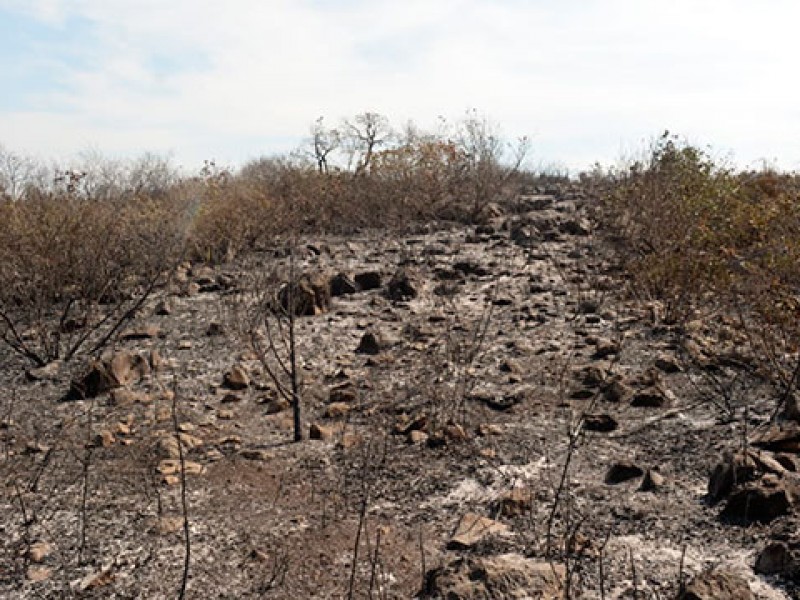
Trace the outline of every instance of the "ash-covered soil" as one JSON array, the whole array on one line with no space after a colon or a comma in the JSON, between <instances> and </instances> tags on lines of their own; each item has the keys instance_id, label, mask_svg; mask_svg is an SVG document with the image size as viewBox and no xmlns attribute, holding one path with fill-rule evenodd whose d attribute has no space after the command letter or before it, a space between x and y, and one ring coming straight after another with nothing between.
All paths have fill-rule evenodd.
<instances>
[{"instance_id":1,"label":"ash-covered soil","mask_svg":"<svg viewBox=\"0 0 800 600\"><path fill-rule=\"evenodd\" d=\"M255 274L290 261L280 247L216 269L189 264L151 300L106 354L136 359L122 386L85 400L65 399L71 381L84 375L89 361L32 370L23 360L1 349L2 370L0 596L10 598L178 598L186 557L183 490L190 550L186 598L677 598L682 583L713 567L703 598L793 598L798 592L794 586L795 459L792 433L768 437L777 391L757 374L747 348L719 315L702 315L681 329L662 323L662 306L631 296L614 254L591 217L593 198L567 185L520 197L478 227L421 228L403 236L371 231L301 240L297 271L339 282L327 311L296 319L305 441L292 443L292 413L241 332L241 305ZM768 565L759 555L769 543L786 551ZM717 466L717 477L710 495L709 477Z\"/></svg>"}]
</instances>

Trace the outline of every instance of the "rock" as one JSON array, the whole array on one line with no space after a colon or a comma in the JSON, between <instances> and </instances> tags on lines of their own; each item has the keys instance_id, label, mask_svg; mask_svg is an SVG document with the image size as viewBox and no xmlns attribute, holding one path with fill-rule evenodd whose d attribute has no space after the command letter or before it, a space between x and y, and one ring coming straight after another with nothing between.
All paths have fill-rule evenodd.
<instances>
[{"instance_id":1,"label":"rock","mask_svg":"<svg viewBox=\"0 0 800 600\"><path fill-rule=\"evenodd\" d=\"M41 563L52 554L52 545L43 541L38 541L31 544L27 552L27 558L34 563Z\"/></svg>"},{"instance_id":2,"label":"rock","mask_svg":"<svg viewBox=\"0 0 800 600\"><path fill-rule=\"evenodd\" d=\"M581 218L574 218L563 221L559 226L559 231L564 234L576 236L588 236L591 232L591 226L587 219Z\"/></svg>"},{"instance_id":3,"label":"rock","mask_svg":"<svg viewBox=\"0 0 800 600\"><path fill-rule=\"evenodd\" d=\"M654 363L656 368L666 373L676 373L681 371L682 369L679 362L673 355L667 354L661 354L656 358Z\"/></svg>"},{"instance_id":4,"label":"rock","mask_svg":"<svg viewBox=\"0 0 800 600\"><path fill-rule=\"evenodd\" d=\"M220 323L216 321L211 321L208 326L205 333L209 337L214 337L224 335L225 331L224 326Z\"/></svg>"},{"instance_id":5,"label":"rock","mask_svg":"<svg viewBox=\"0 0 800 600\"><path fill-rule=\"evenodd\" d=\"M173 310L172 302L168 299L161 299L156 305L154 309L154 314L161 316L168 316L172 314Z\"/></svg>"},{"instance_id":6,"label":"rock","mask_svg":"<svg viewBox=\"0 0 800 600\"><path fill-rule=\"evenodd\" d=\"M150 373L149 363L144 357L126 352L116 353L109 361L92 361L88 371L79 379L73 381L66 399L79 399L92 398L108 392L113 389L139 381Z\"/></svg>"},{"instance_id":7,"label":"rock","mask_svg":"<svg viewBox=\"0 0 800 600\"><path fill-rule=\"evenodd\" d=\"M351 409L351 405L347 403L339 402L335 402L330 404L326 407L325 414L326 418L341 418L345 416L349 413Z\"/></svg>"},{"instance_id":8,"label":"rock","mask_svg":"<svg viewBox=\"0 0 800 600\"><path fill-rule=\"evenodd\" d=\"M500 514L509 517L520 516L529 512L532 507L532 493L530 489L523 487L516 487L503 495L498 501L498 506Z\"/></svg>"},{"instance_id":9,"label":"rock","mask_svg":"<svg viewBox=\"0 0 800 600\"><path fill-rule=\"evenodd\" d=\"M353 388L351 383L348 382L331 388L328 398L329 403L347 403L354 402L357 398L356 392Z\"/></svg>"},{"instance_id":10,"label":"rock","mask_svg":"<svg viewBox=\"0 0 800 600\"><path fill-rule=\"evenodd\" d=\"M746 580L739 575L730 571L712 569L699 574L693 579L679 595L679 600L756 600Z\"/></svg>"},{"instance_id":11,"label":"rock","mask_svg":"<svg viewBox=\"0 0 800 600\"><path fill-rule=\"evenodd\" d=\"M152 397L144 392L138 391L134 391L124 388L118 388L111 391L109 398L109 401L112 406L119 407L130 406L134 404L144 404L144 405L152 403Z\"/></svg>"},{"instance_id":12,"label":"rock","mask_svg":"<svg viewBox=\"0 0 800 600\"><path fill-rule=\"evenodd\" d=\"M381 274L376 271L367 271L355 275L355 282L360 290L367 291L380 288L383 283Z\"/></svg>"},{"instance_id":13,"label":"rock","mask_svg":"<svg viewBox=\"0 0 800 600\"><path fill-rule=\"evenodd\" d=\"M424 587L417 597L456 600L526 599L547 600L561 600L563 593L563 585L566 575L565 568L561 565L526 558L518 554L504 554L488 557L470 556L460 557L445 565L426 573Z\"/></svg>"},{"instance_id":14,"label":"rock","mask_svg":"<svg viewBox=\"0 0 800 600\"><path fill-rule=\"evenodd\" d=\"M93 444L95 447L99 447L108 448L114 445L116 439L114 435L110 430L104 430L94 435Z\"/></svg>"},{"instance_id":15,"label":"rock","mask_svg":"<svg viewBox=\"0 0 800 600\"><path fill-rule=\"evenodd\" d=\"M51 568L39 565L30 565L26 571L26 578L33 583L45 581L51 578L53 573Z\"/></svg>"},{"instance_id":16,"label":"rock","mask_svg":"<svg viewBox=\"0 0 800 600\"><path fill-rule=\"evenodd\" d=\"M220 420L233 420L235 417L235 412L229 409L219 409L216 413L216 417Z\"/></svg>"},{"instance_id":17,"label":"rock","mask_svg":"<svg viewBox=\"0 0 800 600\"><path fill-rule=\"evenodd\" d=\"M391 343L385 336L376 331L366 331L363 335L356 350L357 354L377 355L390 347Z\"/></svg>"},{"instance_id":18,"label":"rock","mask_svg":"<svg viewBox=\"0 0 800 600\"><path fill-rule=\"evenodd\" d=\"M417 288L411 279L410 275L406 270L401 268L392 277L387 286L387 294L390 299L396 301L406 301L415 298L418 294Z\"/></svg>"},{"instance_id":19,"label":"rock","mask_svg":"<svg viewBox=\"0 0 800 600\"><path fill-rule=\"evenodd\" d=\"M57 380L60 374L61 368L63 364L61 361L55 360L41 367L30 369L26 371L26 377L31 381L43 381L47 380L50 381Z\"/></svg>"},{"instance_id":20,"label":"rock","mask_svg":"<svg viewBox=\"0 0 800 600\"><path fill-rule=\"evenodd\" d=\"M614 418L607 414L587 414L584 418L584 428L589 431L601 432L605 433L613 431L618 428L618 423Z\"/></svg>"},{"instance_id":21,"label":"rock","mask_svg":"<svg viewBox=\"0 0 800 600\"><path fill-rule=\"evenodd\" d=\"M708 486L708 498L713 503L718 502L730 494L734 486L743 484L754 479L756 472L756 463L751 454L740 452L716 464L710 476Z\"/></svg>"},{"instance_id":22,"label":"rock","mask_svg":"<svg viewBox=\"0 0 800 600\"><path fill-rule=\"evenodd\" d=\"M779 422L772 422L756 430L750 437L750 443L755 446L776 452L800 453L800 423L793 421L783 421Z\"/></svg>"},{"instance_id":23,"label":"rock","mask_svg":"<svg viewBox=\"0 0 800 600\"><path fill-rule=\"evenodd\" d=\"M467 549L492 536L509 533L508 526L492 519L470 512L464 515L459 522L457 527L448 544L448 549Z\"/></svg>"},{"instance_id":24,"label":"rock","mask_svg":"<svg viewBox=\"0 0 800 600\"><path fill-rule=\"evenodd\" d=\"M181 470L181 465L180 460L174 459L166 459L160 461L156 469L159 474L166 476L179 474ZM186 474L197 475L205 473L205 467L200 463L184 460L184 470Z\"/></svg>"},{"instance_id":25,"label":"rock","mask_svg":"<svg viewBox=\"0 0 800 600\"><path fill-rule=\"evenodd\" d=\"M426 432L416 429L412 429L408 434L408 439L410 443L415 444L422 444L428 441L429 436Z\"/></svg>"},{"instance_id":26,"label":"rock","mask_svg":"<svg viewBox=\"0 0 800 600\"><path fill-rule=\"evenodd\" d=\"M177 532L183 528L184 522L183 517L176 515L165 515L153 520L150 530L151 532L161 535L166 535Z\"/></svg>"},{"instance_id":27,"label":"rock","mask_svg":"<svg viewBox=\"0 0 800 600\"><path fill-rule=\"evenodd\" d=\"M342 272L332 277L329 283L331 297L338 297L353 294L357 292L359 288L355 281Z\"/></svg>"},{"instance_id":28,"label":"rock","mask_svg":"<svg viewBox=\"0 0 800 600\"><path fill-rule=\"evenodd\" d=\"M593 359L602 359L619 353L620 349L620 345L616 342L605 338L597 339L595 346L595 351L593 355Z\"/></svg>"},{"instance_id":29,"label":"rock","mask_svg":"<svg viewBox=\"0 0 800 600\"><path fill-rule=\"evenodd\" d=\"M115 581L115 574L109 569L102 569L98 571L90 574L79 581L77 587L82 592L107 586L111 584Z\"/></svg>"},{"instance_id":30,"label":"rock","mask_svg":"<svg viewBox=\"0 0 800 600\"><path fill-rule=\"evenodd\" d=\"M247 388L250 384L250 378L244 367L239 365L236 365L223 375L223 386L232 390L242 390Z\"/></svg>"},{"instance_id":31,"label":"rock","mask_svg":"<svg viewBox=\"0 0 800 600\"><path fill-rule=\"evenodd\" d=\"M639 491L644 492L653 492L663 487L665 480L664 476L652 469L648 469L645 473L640 484Z\"/></svg>"},{"instance_id":32,"label":"rock","mask_svg":"<svg viewBox=\"0 0 800 600\"><path fill-rule=\"evenodd\" d=\"M719 518L727 521L741 523L750 523L754 522L769 523L778 517L789 514L794 498L784 481L770 482L762 481L756 484L751 484L733 493L729 498Z\"/></svg>"},{"instance_id":33,"label":"rock","mask_svg":"<svg viewBox=\"0 0 800 600\"><path fill-rule=\"evenodd\" d=\"M265 407L266 413L267 415L276 414L282 412L290 408L291 404L287 399L280 395L279 397L268 400Z\"/></svg>"},{"instance_id":34,"label":"rock","mask_svg":"<svg viewBox=\"0 0 800 600\"><path fill-rule=\"evenodd\" d=\"M121 340L139 340L152 339L162 337L161 329L157 325L151 324L128 329L122 332L119 336Z\"/></svg>"},{"instance_id":35,"label":"rock","mask_svg":"<svg viewBox=\"0 0 800 600\"><path fill-rule=\"evenodd\" d=\"M641 468L634 464L629 462L618 462L611 466L606 473L604 480L605 484L614 485L637 478L642 476L644 472Z\"/></svg>"},{"instance_id":36,"label":"rock","mask_svg":"<svg viewBox=\"0 0 800 600\"><path fill-rule=\"evenodd\" d=\"M767 575L771 575L783 573L791 563L792 560L789 548L786 543L780 542L772 542L765 547L759 554L756 560L754 568L756 573Z\"/></svg>"},{"instance_id":37,"label":"rock","mask_svg":"<svg viewBox=\"0 0 800 600\"><path fill-rule=\"evenodd\" d=\"M662 408L670 405L670 398L666 391L658 386L651 386L633 394L630 400L630 406L642 408Z\"/></svg>"},{"instance_id":38,"label":"rock","mask_svg":"<svg viewBox=\"0 0 800 600\"><path fill-rule=\"evenodd\" d=\"M329 283L321 278L304 275L297 280L294 284L286 283L281 287L278 293L278 301L280 309L286 314L291 312L297 316L314 316L326 312L330 307L330 290Z\"/></svg>"},{"instance_id":39,"label":"rock","mask_svg":"<svg viewBox=\"0 0 800 600\"><path fill-rule=\"evenodd\" d=\"M174 435L165 435L157 439L155 446L155 450L157 458L166 459L178 459L180 455L179 443L177 439Z\"/></svg>"},{"instance_id":40,"label":"rock","mask_svg":"<svg viewBox=\"0 0 800 600\"><path fill-rule=\"evenodd\" d=\"M334 428L330 426L326 426L318 423L314 423L310 425L309 435L310 439L325 441L329 441L333 439L334 435Z\"/></svg>"},{"instance_id":41,"label":"rock","mask_svg":"<svg viewBox=\"0 0 800 600\"><path fill-rule=\"evenodd\" d=\"M607 400L611 402L621 402L625 401L633 395L633 389L628 384L621 380L617 379L609 384L604 390L604 395Z\"/></svg>"},{"instance_id":42,"label":"rock","mask_svg":"<svg viewBox=\"0 0 800 600\"><path fill-rule=\"evenodd\" d=\"M244 449L239 452L239 455L248 460L259 461L266 461L271 460L275 455L267 450L261 449Z\"/></svg>"}]
</instances>

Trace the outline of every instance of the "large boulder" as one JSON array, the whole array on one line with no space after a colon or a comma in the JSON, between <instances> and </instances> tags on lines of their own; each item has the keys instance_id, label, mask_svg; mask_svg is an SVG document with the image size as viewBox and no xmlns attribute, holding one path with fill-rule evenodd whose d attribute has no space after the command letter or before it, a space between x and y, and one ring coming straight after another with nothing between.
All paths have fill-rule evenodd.
<instances>
[{"instance_id":1,"label":"large boulder","mask_svg":"<svg viewBox=\"0 0 800 600\"><path fill-rule=\"evenodd\" d=\"M330 307L331 293L329 283L324 278L304 275L295 282L288 282L282 285L278 293L278 301L280 309L285 313L292 313L296 316L314 316L326 312Z\"/></svg>"},{"instance_id":2,"label":"large boulder","mask_svg":"<svg viewBox=\"0 0 800 600\"><path fill-rule=\"evenodd\" d=\"M518 554L505 554L496 556L484 557L471 556L458 558L439 568L429 571L426 575L424 587L418 596L422 598L441 598L449 600L486 600L504 598L528 598L540 600L558 600L562 599L565 571L564 566L526 558Z\"/></svg>"}]
</instances>

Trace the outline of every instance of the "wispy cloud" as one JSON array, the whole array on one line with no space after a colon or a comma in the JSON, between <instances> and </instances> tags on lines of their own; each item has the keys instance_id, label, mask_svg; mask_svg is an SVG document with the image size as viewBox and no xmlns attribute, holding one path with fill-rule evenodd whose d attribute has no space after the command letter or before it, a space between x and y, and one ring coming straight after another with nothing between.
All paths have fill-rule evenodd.
<instances>
[{"instance_id":1,"label":"wispy cloud","mask_svg":"<svg viewBox=\"0 0 800 600\"><path fill-rule=\"evenodd\" d=\"M18 34L0 40L0 56L12 100L0 101L0 141L11 147L48 154L75 152L89 144L113 153L172 152L186 164L213 156L232 162L265 152L286 150L301 139L311 121L320 115L336 118L369 109L385 113L398 123L411 118L426 126L439 115L454 117L473 106L502 123L507 134L532 134L537 158L577 166L596 160L612 161L620 151L666 128L735 152L741 162L778 156L787 166L799 166L800 155L791 132L800 130L800 85L792 75L799 48L793 28L800 19L800 4L779 0L754 3L741 0L677 0L667 3L644 0L503 1L455 0L427 1L233 0L224 3L201 0L0 0L0 19Z\"/></svg>"}]
</instances>

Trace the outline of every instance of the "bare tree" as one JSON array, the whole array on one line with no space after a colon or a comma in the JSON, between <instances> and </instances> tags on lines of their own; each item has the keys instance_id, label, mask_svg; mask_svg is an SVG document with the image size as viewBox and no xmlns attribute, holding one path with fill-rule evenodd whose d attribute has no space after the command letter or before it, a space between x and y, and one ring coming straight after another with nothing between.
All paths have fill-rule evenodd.
<instances>
[{"instance_id":1,"label":"bare tree","mask_svg":"<svg viewBox=\"0 0 800 600\"><path fill-rule=\"evenodd\" d=\"M329 129L323 124L324 117L319 117L314 123L311 128L311 142L312 148L311 153L317 167L319 173L327 174L329 170L329 156L339 148L341 144L341 137L339 131L335 129Z\"/></svg>"},{"instance_id":2,"label":"bare tree","mask_svg":"<svg viewBox=\"0 0 800 600\"><path fill-rule=\"evenodd\" d=\"M345 135L345 143L350 153L350 166L355 160L355 174L362 174L369 170L372 160L377 150L389 142L393 136L393 132L386 117L377 113L365 112L355 116L353 120L344 120L343 127Z\"/></svg>"}]
</instances>

